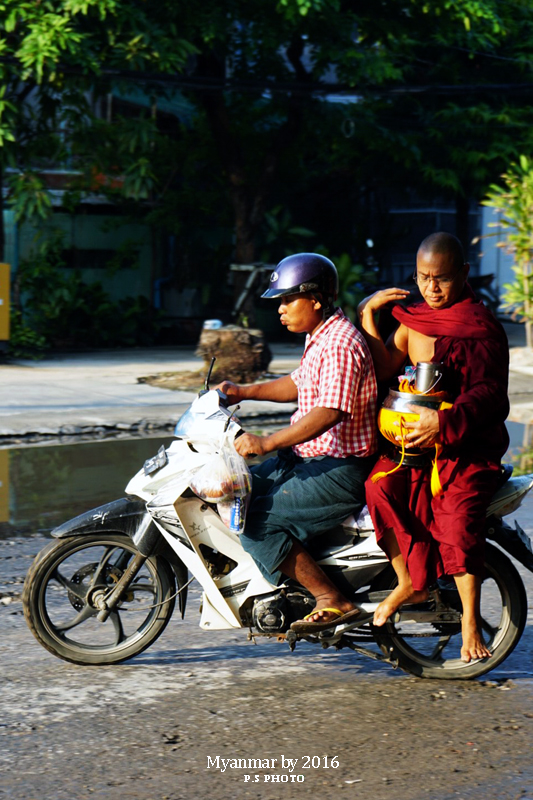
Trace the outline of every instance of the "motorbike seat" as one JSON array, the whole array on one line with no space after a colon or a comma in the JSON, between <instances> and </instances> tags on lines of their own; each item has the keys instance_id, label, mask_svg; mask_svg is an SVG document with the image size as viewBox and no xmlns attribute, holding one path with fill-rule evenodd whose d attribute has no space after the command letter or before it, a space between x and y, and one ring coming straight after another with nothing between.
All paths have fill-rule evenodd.
<instances>
[{"instance_id":1,"label":"motorbike seat","mask_svg":"<svg viewBox=\"0 0 533 800\"><path fill-rule=\"evenodd\" d=\"M373 525L368 510L365 504L363 509L357 512L357 517L353 514L348 517L342 524L314 538L310 544L309 549L311 553L317 553L332 547L339 547L348 546L361 537L366 537L373 533Z\"/></svg>"},{"instance_id":2,"label":"motorbike seat","mask_svg":"<svg viewBox=\"0 0 533 800\"><path fill-rule=\"evenodd\" d=\"M498 488L500 488L511 478L514 469L513 465L509 464L501 464L501 474Z\"/></svg>"},{"instance_id":3,"label":"motorbike seat","mask_svg":"<svg viewBox=\"0 0 533 800\"><path fill-rule=\"evenodd\" d=\"M308 550L312 554L317 554L322 552L331 548L339 548L351 545L357 537L358 533L356 529L347 529L342 526L338 526L314 538L309 544Z\"/></svg>"}]
</instances>

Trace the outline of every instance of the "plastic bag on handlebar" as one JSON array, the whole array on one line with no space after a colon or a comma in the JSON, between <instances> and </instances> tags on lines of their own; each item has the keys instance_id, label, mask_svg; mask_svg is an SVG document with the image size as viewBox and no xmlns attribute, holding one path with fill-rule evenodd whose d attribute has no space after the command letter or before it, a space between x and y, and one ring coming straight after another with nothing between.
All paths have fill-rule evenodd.
<instances>
[{"instance_id":1,"label":"plastic bag on handlebar","mask_svg":"<svg viewBox=\"0 0 533 800\"><path fill-rule=\"evenodd\" d=\"M190 480L189 486L201 499L207 502L215 503L232 500L234 496L234 486L231 474L224 458L220 453L216 453L199 469L195 471Z\"/></svg>"},{"instance_id":2,"label":"plastic bag on handlebar","mask_svg":"<svg viewBox=\"0 0 533 800\"><path fill-rule=\"evenodd\" d=\"M251 491L252 485L252 479L251 474L245 459L236 451L233 440L228 437L226 437L221 448L221 454L227 466L231 479L233 487L233 496L243 498L247 496Z\"/></svg>"},{"instance_id":3,"label":"plastic bag on handlebar","mask_svg":"<svg viewBox=\"0 0 533 800\"><path fill-rule=\"evenodd\" d=\"M238 534L243 533L252 485L252 479L250 471L244 458L237 453L232 438L228 435L221 446L221 454L224 459L231 477L233 489L233 497L231 501L222 501L217 503L217 510L222 520L229 529Z\"/></svg>"}]
</instances>

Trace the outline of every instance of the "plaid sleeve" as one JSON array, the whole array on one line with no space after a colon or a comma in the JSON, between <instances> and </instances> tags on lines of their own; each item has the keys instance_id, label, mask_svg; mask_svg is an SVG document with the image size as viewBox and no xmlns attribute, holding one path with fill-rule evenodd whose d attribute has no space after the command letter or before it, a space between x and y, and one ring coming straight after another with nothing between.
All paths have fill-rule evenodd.
<instances>
[{"instance_id":1,"label":"plaid sleeve","mask_svg":"<svg viewBox=\"0 0 533 800\"><path fill-rule=\"evenodd\" d=\"M327 351L326 357L321 366L317 391L316 406L337 409L352 415L354 410L363 368L361 354L353 348L343 346L343 342L335 342Z\"/></svg>"}]
</instances>

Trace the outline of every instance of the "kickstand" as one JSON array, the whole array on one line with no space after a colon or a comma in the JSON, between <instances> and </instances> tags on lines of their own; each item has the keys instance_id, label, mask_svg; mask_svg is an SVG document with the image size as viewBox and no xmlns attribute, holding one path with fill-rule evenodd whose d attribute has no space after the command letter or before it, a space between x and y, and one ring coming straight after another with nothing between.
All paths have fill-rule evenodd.
<instances>
[{"instance_id":1,"label":"kickstand","mask_svg":"<svg viewBox=\"0 0 533 800\"><path fill-rule=\"evenodd\" d=\"M358 653L375 660L389 663L395 670L399 665L397 658L393 658L394 653L393 648L390 648L388 655L386 655L373 651L366 647L357 645L352 642L349 642L343 637L341 646L346 646L350 649Z\"/></svg>"}]
</instances>

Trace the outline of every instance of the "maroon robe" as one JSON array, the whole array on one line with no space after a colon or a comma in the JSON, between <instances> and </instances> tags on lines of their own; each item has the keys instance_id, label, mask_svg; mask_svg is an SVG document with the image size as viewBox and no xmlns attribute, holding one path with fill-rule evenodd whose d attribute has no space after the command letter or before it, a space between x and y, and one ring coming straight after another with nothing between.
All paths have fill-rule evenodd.
<instances>
[{"instance_id":1,"label":"maroon robe","mask_svg":"<svg viewBox=\"0 0 533 800\"><path fill-rule=\"evenodd\" d=\"M436 338L433 362L443 362L446 368L445 385L454 400L452 408L438 412L442 452L438 459L439 476L444 492L432 498L430 486L431 467L404 467L374 483L369 479L366 484L367 500L380 544L387 529L393 528L416 591L424 589L439 576L466 572L483 575L484 538L483 534L485 513L500 478L500 461L509 444L505 422L509 409L507 392L509 355L507 339L502 327L483 304L477 301L469 285L465 289L457 302L448 308L433 310L424 301L408 308L394 307L393 316L409 328ZM372 473L393 469L395 464L382 455Z\"/></svg>"}]
</instances>

